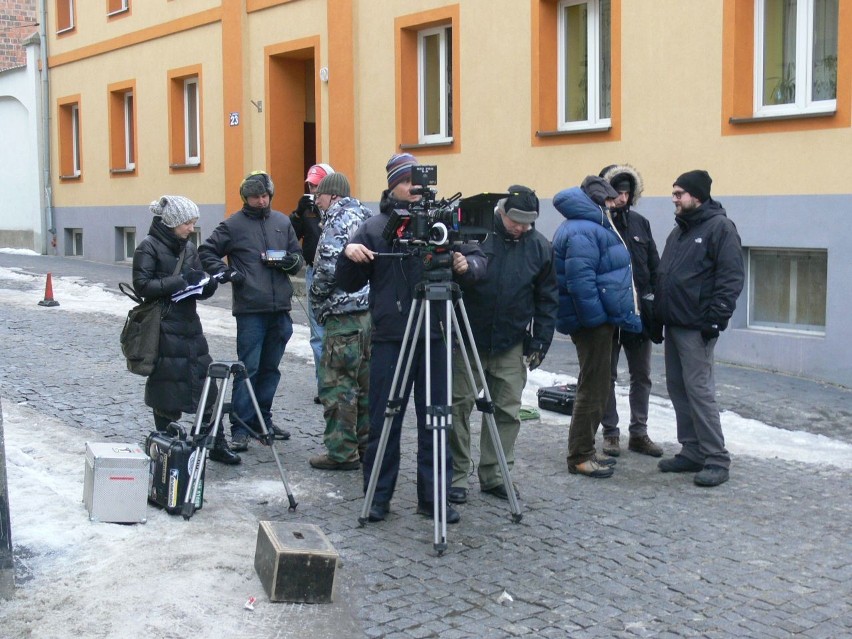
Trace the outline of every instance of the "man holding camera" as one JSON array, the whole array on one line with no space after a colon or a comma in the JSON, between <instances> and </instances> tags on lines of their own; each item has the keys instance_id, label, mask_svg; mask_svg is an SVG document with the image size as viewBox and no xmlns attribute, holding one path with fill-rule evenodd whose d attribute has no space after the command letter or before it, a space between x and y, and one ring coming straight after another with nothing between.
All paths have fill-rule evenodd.
<instances>
[{"instance_id":1,"label":"man holding camera","mask_svg":"<svg viewBox=\"0 0 852 639\"><path fill-rule=\"evenodd\" d=\"M306 192L300 199L295 210L290 215L290 220L296 233L297 238L302 242L302 250L305 263L305 284L306 290L310 290L314 273L314 263L317 247L322 230L322 213L315 200L318 185L326 176L334 174L334 170L329 164L316 164L311 166L307 172L305 182ZM317 320L310 296L307 296L307 313L310 326L310 345L312 350L317 378L317 386L318 392L320 385L320 361L322 353L323 328ZM319 392L314 401L319 404Z\"/></svg>"},{"instance_id":2,"label":"man holding camera","mask_svg":"<svg viewBox=\"0 0 852 639\"><path fill-rule=\"evenodd\" d=\"M301 248L288 216L271 208L274 186L270 176L261 170L248 174L239 187L244 206L220 223L198 250L205 270L210 274L224 273L223 281L232 283L232 312L237 322L237 355L245 366L268 430L283 439L289 439L290 433L273 425L271 412L273 399L281 376L278 368L286 346L293 332L290 314L293 289L289 276L297 273L304 263ZM252 432L261 432L250 396L245 385L237 379L233 387L231 420L232 450L246 451ZM230 266L223 259L228 258Z\"/></svg>"},{"instance_id":3,"label":"man holding camera","mask_svg":"<svg viewBox=\"0 0 852 639\"><path fill-rule=\"evenodd\" d=\"M368 391L369 387L371 321L368 307L369 285L351 294L338 288L335 274L338 257L361 224L372 215L372 211L351 196L348 179L341 173L332 173L323 178L315 192L317 205L325 220L315 255L315 273L309 292L310 301L319 322L325 328L319 374L320 378L319 396L323 405L326 424L323 440L327 453L309 458L311 467L324 470L356 470L360 468L360 459L366 450L369 427Z\"/></svg>"},{"instance_id":4,"label":"man holding camera","mask_svg":"<svg viewBox=\"0 0 852 639\"><path fill-rule=\"evenodd\" d=\"M394 376L416 287L424 280L424 261L418 251L431 255L431 247L420 245L406 246L385 234L392 212L407 218L410 206L422 201L425 186L412 184L412 170L418 162L411 154L401 153L391 157L387 164L388 189L382 193L380 212L363 223L338 259L336 276L339 288L352 293L370 284L369 305L373 322L371 346L369 406L370 428L367 451L363 463L365 489L372 474ZM414 351L407 387L402 389L400 410L393 420L384 457L380 460L380 471L369 515L369 521L383 521L388 514L399 470L401 429L407 403L413 385L418 434L417 473L418 514L433 517L433 433L426 428L426 387L430 385L432 406L447 405L445 339L451 339L451 335L442 335L443 323L440 312L431 313L431 379L426 378L425 326ZM484 253L478 246L464 245L453 252L450 267L454 276L462 281L473 281L484 275L486 264ZM452 507L447 506L446 523L457 523L461 517ZM445 474L449 486L452 470L451 456L447 454ZM395 252L399 257L378 256Z\"/></svg>"},{"instance_id":5,"label":"man holding camera","mask_svg":"<svg viewBox=\"0 0 852 639\"><path fill-rule=\"evenodd\" d=\"M520 430L521 396L527 380L527 368L534 371L544 359L553 337L558 298L551 243L532 226L539 214L539 200L529 187L514 185L508 188L508 197L499 200L494 215L494 230L481 245L488 259L486 278L464 288L464 300L475 343L465 345L473 363L472 347L477 349L494 407L494 418L509 471L514 465L514 444ZM453 429L450 434L453 463L453 479L448 498L453 503L466 503L471 462L470 443L470 416L475 400L482 388L474 368L476 387L471 385L463 359L460 355L453 359ZM480 458L478 473L481 491L503 499L508 497L494 445L483 416L480 438Z\"/></svg>"}]
</instances>

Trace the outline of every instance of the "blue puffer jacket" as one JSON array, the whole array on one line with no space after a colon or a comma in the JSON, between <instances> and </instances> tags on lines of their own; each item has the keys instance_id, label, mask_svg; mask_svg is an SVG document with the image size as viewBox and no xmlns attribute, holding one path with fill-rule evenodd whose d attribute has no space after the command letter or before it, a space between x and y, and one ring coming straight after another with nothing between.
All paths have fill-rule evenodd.
<instances>
[{"instance_id":1,"label":"blue puffer jacket","mask_svg":"<svg viewBox=\"0 0 852 639\"><path fill-rule=\"evenodd\" d=\"M577 186L559 192L553 199L554 207L566 218L554 234L553 245L559 293L559 305L556 328L560 333L571 334L582 328L591 328L610 323L630 332L641 332L641 322L634 295L630 257L627 248L613 228L604 208L599 206Z\"/></svg>"}]
</instances>

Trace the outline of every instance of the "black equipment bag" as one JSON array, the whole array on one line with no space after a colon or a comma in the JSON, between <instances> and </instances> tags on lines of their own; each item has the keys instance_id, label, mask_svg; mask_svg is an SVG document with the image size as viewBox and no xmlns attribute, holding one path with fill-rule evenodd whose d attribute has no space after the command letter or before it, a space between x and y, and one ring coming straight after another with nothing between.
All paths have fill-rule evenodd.
<instances>
[{"instance_id":1,"label":"black equipment bag","mask_svg":"<svg viewBox=\"0 0 852 639\"><path fill-rule=\"evenodd\" d=\"M168 427L166 432L155 431L150 433L146 439L146 450L151 460L150 464L149 491L148 500L152 503L161 506L170 514L180 514L183 508L189 483L191 470L201 449L188 440L184 428L173 422ZM201 510L203 503L204 481L204 473L202 473L195 496L195 510Z\"/></svg>"},{"instance_id":2,"label":"black equipment bag","mask_svg":"<svg viewBox=\"0 0 852 639\"><path fill-rule=\"evenodd\" d=\"M569 415L571 415L576 397L576 385L570 384L566 384L549 387L540 388L537 392L538 404L539 408Z\"/></svg>"}]
</instances>

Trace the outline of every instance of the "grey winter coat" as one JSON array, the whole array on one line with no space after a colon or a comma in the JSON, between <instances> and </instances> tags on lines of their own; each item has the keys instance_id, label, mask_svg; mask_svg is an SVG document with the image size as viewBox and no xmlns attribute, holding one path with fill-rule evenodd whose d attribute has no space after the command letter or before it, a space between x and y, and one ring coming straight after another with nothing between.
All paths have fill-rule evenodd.
<instances>
[{"instance_id":1,"label":"grey winter coat","mask_svg":"<svg viewBox=\"0 0 852 639\"><path fill-rule=\"evenodd\" d=\"M246 313L290 312L293 287L288 274L277 267L265 265L261 259L268 249L284 250L298 255L303 264L302 251L289 218L279 211L245 206L220 223L198 250L204 269L209 273L214 274L226 271L228 267L223 258L227 257L231 267L246 277L242 283L232 285L232 315Z\"/></svg>"}]
</instances>

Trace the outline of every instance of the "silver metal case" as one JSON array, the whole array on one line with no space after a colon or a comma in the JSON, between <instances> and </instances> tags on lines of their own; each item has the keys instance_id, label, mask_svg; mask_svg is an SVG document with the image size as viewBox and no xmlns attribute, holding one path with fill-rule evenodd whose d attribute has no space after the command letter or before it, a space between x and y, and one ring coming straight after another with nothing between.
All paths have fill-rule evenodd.
<instances>
[{"instance_id":1,"label":"silver metal case","mask_svg":"<svg viewBox=\"0 0 852 639\"><path fill-rule=\"evenodd\" d=\"M138 445L125 443L93 443L87 442L85 468L83 501L91 521L122 523L145 523L147 519L147 502L150 459Z\"/></svg>"}]
</instances>

